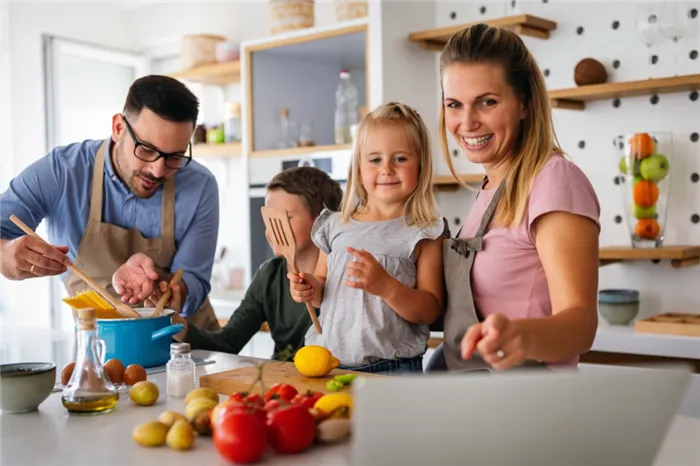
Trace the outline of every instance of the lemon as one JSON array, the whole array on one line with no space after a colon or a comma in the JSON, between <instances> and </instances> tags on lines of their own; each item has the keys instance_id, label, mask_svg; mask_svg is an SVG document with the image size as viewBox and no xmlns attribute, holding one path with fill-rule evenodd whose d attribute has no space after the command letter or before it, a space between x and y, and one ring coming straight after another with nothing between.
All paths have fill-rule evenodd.
<instances>
[{"instance_id":1,"label":"lemon","mask_svg":"<svg viewBox=\"0 0 700 466\"><path fill-rule=\"evenodd\" d=\"M318 399L314 405L314 409L320 411L326 415L336 414L339 415L345 414L341 408L343 407L347 407L347 417L351 417L353 403L353 399L351 395L346 393L329 393Z\"/></svg>"},{"instance_id":2,"label":"lemon","mask_svg":"<svg viewBox=\"0 0 700 466\"><path fill-rule=\"evenodd\" d=\"M340 362L327 348L320 346L305 346L298 350L294 358L294 365L301 374L308 377L322 377L326 375L338 366Z\"/></svg>"}]
</instances>

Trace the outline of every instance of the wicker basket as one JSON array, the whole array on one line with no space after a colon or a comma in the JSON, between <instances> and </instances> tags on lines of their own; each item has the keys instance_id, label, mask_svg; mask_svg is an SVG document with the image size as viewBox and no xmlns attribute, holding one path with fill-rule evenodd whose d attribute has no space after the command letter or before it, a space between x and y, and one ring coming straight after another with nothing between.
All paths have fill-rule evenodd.
<instances>
[{"instance_id":1,"label":"wicker basket","mask_svg":"<svg viewBox=\"0 0 700 466\"><path fill-rule=\"evenodd\" d=\"M337 22L362 18L367 16L367 0L335 0L335 13Z\"/></svg>"},{"instance_id":2,"label":"wicker basket","mask_svg":"<svg viewBox=\"0 0 700 466\"><path fill-rule=\"evenodd\" d=\"M226 38L218 35L196 34L183 35L181 53L182 68L186 70L203 65L217 62L216 49L218 43L226 41Z\"/></svg>"},{"instance_id":3,"label":"wicker basket","mask_svg":"<svg viewBox=\"0 0 700 466\"><path fill-rule=\"evenodd\" d=\"M269 0L269 6L270 34L274 35L282 32L294 30L314 27L315 23L315 5L313 0Z\"/></svg>"}]
</instances>

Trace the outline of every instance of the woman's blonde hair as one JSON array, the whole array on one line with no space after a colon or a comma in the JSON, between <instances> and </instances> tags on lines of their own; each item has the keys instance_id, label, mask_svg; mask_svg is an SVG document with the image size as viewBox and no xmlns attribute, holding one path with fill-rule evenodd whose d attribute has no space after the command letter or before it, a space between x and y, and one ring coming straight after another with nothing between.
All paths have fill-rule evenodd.
<instances>
[{"instance_id":1,"label":"woman's blonde hair","mask_svg":"<svg viewBox=\"0 0 700 466\"><path fill-rule=\"evenodd\" d=\"M409 106L398 102L390 102L380 106L362 118L358 125L356 137L352 149L352 158L349 170L347 186L342 202L341 213L343 221L347 221L360 209L366 206L368 201L368 194L361 182L360 163L363 147L372 130L382 125L395 125L401 129L418 157L419 161L418 183L415 189L407 198L404 205L404 215L412 225L425 226L437 219L436 214L436 204L432 186L432 163L429 132L424 122L417 112Z\"/></svg>"},{"instance_id":2,"label":"woman's blonde hair","mask_svg":"<svg viewBox=\"0 0 700 466\"><path fill-rule=\"evenodd\" d=\"M552 155L563 155L553 125L550 104L544 78L535 60L519 36L508 30L477 23L452 35L441 53L440 60L440 76L442 77L445 69L456 63L493 63L501 66L508 84L521 99L526 112L516 142L513 159L505 180L504 191L495 215L495 221L502 226L515 227L521 223L526 209L533 180ZM445 119L444 90L439 119L439 137L444 157L453 175L457 178L448 149Z\"/></svg>"}]
</instances>

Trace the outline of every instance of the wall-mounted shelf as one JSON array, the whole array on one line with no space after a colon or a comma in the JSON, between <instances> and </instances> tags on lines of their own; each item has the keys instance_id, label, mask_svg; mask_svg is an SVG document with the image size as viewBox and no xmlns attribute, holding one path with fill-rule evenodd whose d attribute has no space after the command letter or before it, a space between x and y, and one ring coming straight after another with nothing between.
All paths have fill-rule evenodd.
<instances>
[{"instance_id":1,"label":"wall-mounted shelf","mask_svg":"<svg viewBox=\"0 0 700 466\"><path fill-rule=\"evenodd\" d=\"M435 188L442 190L456 190L460 188L460 184L456 181L452 175L438 175L433 177L432 183ZM485 174L480 174L476 173L474 174L463 174L459 176L462 181L467 184L479 184L483 181Z\"/></svg>"},{"instance_id":2,"label":"wall-mounted shelf","mask_svg":"<svg viewBox=\"0 0 700 466\"><path fill-rule=\"evenodd\" d=\"M645 249L637 249L630 247L605 247L600 249L599 257L601 266L624 261L641 260L670 260L673 268L681 268L696 265L700 265L700 246L664 246L659 248Z\"/></svg>"},{"instance_id":3,"label":"wall-mounted shelf","mask_svg":"<svg viewBox=\"0 0 700 466\"><path fill-rule=\"evenodd\" d=\"M219 144L209 143L200 143L194 144L192 148L193 158L232 158L239 157L242 152L241 142L232 142L230 143L223 143Z\"/></svg>"},{"instance_id":4,"label":"wall-mounted shelf","mask_svg":"<svg viewBox=\"0 0 700 466\"><path fill-rule=\"evenodd\" d=\"M217 63L196 67L188 70L171 74L170 76L177 79L206 84L221 85L236 83L240 81L240 61L235 61Z\"/></svg>"},{"instance_id":5,"label":"wall-mounted shelf","mask_svg":"<svg viewBox=\"0 0 700 466\"><path fill-rule=\"evenodd\" d=\"M433 51L441 51L451 36L455 33L465 28L475 24L482 23L492 26L508 29L520 35L533 37L543 39L549 39L550 31L556 29L558 23L535 16L524 14L518 15L445 27L415 32L408 35L408 39L413 42L417 43L422 49Z\"/></svg>"},{"instance_id":6,"label":"wall-mounted shelf","mask_svg":"<svg viewBox=\"0 0 700 466\"><path fill-rule=\"evenodd\" d=\"M350 150L352 146L349 144L345 145L334 145L314 146L278 149L254 151L250 153L250 157L269 157L284 156L288 155L292 156L305 155L323 152L347 150Z\"/></svg>"},{"instance_id":7,"label":"wall-mounted shelf","mask_svg":"<svg viewBox=\"0 0 700 466\"><path fill-rule=\"evenodd\" d=\"M612 98L618 98L657 94L696 90L700 89L700 74L689 75L633 81L582 86L566 89L548 91L552 107L571 110L584 110L585 102Z\"/></svg>"}]
</instances>

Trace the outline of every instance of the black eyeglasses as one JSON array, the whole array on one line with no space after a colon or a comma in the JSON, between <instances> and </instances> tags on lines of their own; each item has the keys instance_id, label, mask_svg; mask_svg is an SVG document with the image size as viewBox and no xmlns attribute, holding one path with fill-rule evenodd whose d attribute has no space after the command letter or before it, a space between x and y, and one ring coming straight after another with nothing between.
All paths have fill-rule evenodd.
<instances>
[{"instance_id":1,"label":"black eyeglasses","mask_svg":"<svg viewBox=\"0 0 700 466\"><path fill-rule=\"evenodd\" d=\"M145 162L154 162L162 157L165 161L165 166L172 169L179 169L184 167L189 163L192 158L192 151L191 142L188 146L189 155L182 153L165 153L139 141L135 136L131 127L131 126L124 115L122 115L125 122L127 130L133 141L134 145L134 155L139 159Z\"/></svg>"}]
</instances>

